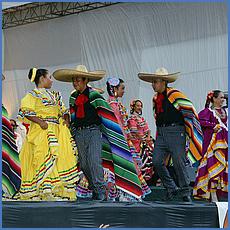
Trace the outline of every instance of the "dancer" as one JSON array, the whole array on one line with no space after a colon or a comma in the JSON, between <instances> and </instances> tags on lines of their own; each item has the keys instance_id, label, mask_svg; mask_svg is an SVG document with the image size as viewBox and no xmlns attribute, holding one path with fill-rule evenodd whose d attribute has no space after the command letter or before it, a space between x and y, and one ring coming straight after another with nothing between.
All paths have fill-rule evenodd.
<instances>
[{"instance_id":1,"label":"dancer","mask_svg":"<svg viewBox=\"0 0 230 230\"><path fill-rule=\"evenodd\" d=\"M122 130L127 142L135 164L139 179L141 182L142 189L143 193L143 199L146 195L151 193L151 191L143 177L141 172L142 162L138 152L133 144L131 140L131 133L128 124L128 119L129 117L126 109L119 99L123 97L125 90L125 85L123 80L121 79L116 78L112 77L114 78L108 78L107 83L106 81L107 87L107 91L109 95L109 96L108 100L109 104L113 110L116 117L122 129Z\"/></svg>"},{"instance_id":2,"label":"dancer","mask_svg":"<svg viewBox=\"0 0 230 230\"><path fill-rule=\"evenodd\" d=\"M22 181L19 196L21 200L44 200L48 201L61 200L76 200L76 187L75 185L78 180L78 175L76 158L73 143L70 132L66 125L67 124L64 118L67 111L63 103L62 98L59 92L49 91L52 85L52 81L51 77L46 69L41 69L31 68L28 77L36 86L36 88L28 93L26 95L22 100L18 118L30 124L29 131L24 142L20 153L20 157L22 173Z\"/></svg>"},{"instance_id":3,"label":"dancer","mask_svg":"<svg viewBox=\"0 0 230 230\"><path fill-rule=\"evenodd\" d=\"M3 200L9 200L14 199L14 196L19 190L21 182L21 171L18 150L16 144L15 136L10 122L8 113L3 104L2 107L2 194ZM2 76L2 80L6 80L3 74Z\"/></svg>"},{"instance_id":4,"label":"dancer","mask_svg":"<svg viewBox=\"0 0 230 230\"><path fill-rule=\"evenodd\" d=\"M147 122L142 115L143 103L140 99L136 99L131 101L130 106L130 114L131 114L128 120L128 127L130 131L130 138L142 161L141 170L143 176L147 183L150 182L154 173L153 170L152 158L153 144L153 140L151 136L151 132L150 130Z\"/></svg>"},{"instance_id":5,"label":"dancer","mask_svg":"<svg viewBox=\"0 0 230 230\"><path fill-rule=\"evenodd\" d=\"M87 85L90 82L100 80L104 77L106 71L91 71L90 73L84 65L79 65L74 69L64 69L56 70L53 74L56 80L67 82L72 82L75 89L71 94L70 99L70 113L71 117L70 124L78 148L80 168L84 173L86 180L82 179L78 186L78 196L85 197L89 197L92 190L92 199L102 201L118 199L121 201L130 201L141 200L142 193L139 180L136 173L132 158L118 122L111 108L98 91L93 89Z\"/></svg>"},{"instance_id":6,"label":"dancer","mask_svg":"<svg viewBox=\"0 0 230 230\"><path fill-rule=\"evenodd\" d=\"M178 73L170 73L164 68L158 68L155 73L139 73L138 76L141 80L151 83L154 90L157 94L153 98L153 105L155 112L157 131L157 136L153 153L153 164L164 186L167 190L166 200L170 200L177 195L179 190L180 190L183 200L189 202L191 201L189 185L190 181L188 173L186 169L186 136L189 141L188 146L189 146L187 155L193 165L201 159L202 139L202 132L196 111L191 101L182 93L178 89L170 88L166 85L175 81L178 77ZM164 161L168 154L172 156L173 165L176 175L179 187L179 189L175 183L164 163Z\"/></svg>"},{"instance_id":7,"label":"dancer","mask_svg":"<svg viewBox=\"0 0 230 230\"><path fill-rule=\"evenodd\" d=\"M128 125L131 135L131 140L133 144L137 151L138 152L140 153L141 149L140 148L142 142L147 142L148 144L151 140L151 132L150 130L147 122L142 115L142 112L143 104L141 100L138 99L136 100L131 101L130 106L130 113L131 115L128 120Z\"/></svg>"},{"instance_id":8,"label":"dancer","mask_svg":"<svg viewBox=\"0 0 230 230\"><path fill-rule=\"evenodd\" d=\"M223 92L219 90L214 90L209 92L206 100L205 109L200 112L199 115L200 120L204 137L203 147L202 152L202 158L198 169L194 187L193 194L195 198L202 198L207 199L210 201L217 201L223 198L227 199L228 195L228 129L227 125L228 123L228 119L226 109L223 108L224 101L225 101Z\"/></svg>"}]
</instances>

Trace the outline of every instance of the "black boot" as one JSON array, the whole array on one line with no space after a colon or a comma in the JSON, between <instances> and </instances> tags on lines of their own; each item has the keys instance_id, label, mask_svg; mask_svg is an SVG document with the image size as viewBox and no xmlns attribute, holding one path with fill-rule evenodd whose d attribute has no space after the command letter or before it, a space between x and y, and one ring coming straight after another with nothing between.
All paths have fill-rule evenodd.
<instances>
[{"instance_id":1,"label":"black boot","mask_svg":"<svg viewBox=\"0 0 230 230\"><path fill-rule=\"evenodd\" d=\"M190 196L188 195L184 196L182 197L184 198L182 198L184 202L192 202L192 200Z\"/></svg>"},{"instance_id":2,"label":"black boot","mask_svg":"<svg viewBox=\"0 0 230 230\"><path fill-rule=\"evenodd\" d=\"M171 201L177 196L179 192L179 188L176 188L172 190L168 190L165 198L161 199L164 201Z\"/></svg>"},{"instance_id":3,"label":"black boot","mask_svg":"<svg viewBox=\"0 0 230 230\"><path fill-rule=\"evenodd\" d=\"M98 194L97 192L93 191L92 194L92 198L93 200L97 200Z\"/></svg>"},{"instance_id":4,"label":"black boot","mask_svg":"<svg viewBox=\"0 0 230 230\"><path fill-rule=\"evenodd\" d=\"M182 199L184 202L192 202L191 195L191 190L187 185L186 187L182 187L181 189Z\"/></svg>"},{"instance_id":5,"label":"black boot","mask_svg":"<svg viewBox=\"0 0 230 230\"><path fill-rule=\"evenodd\" d=\"M97 189L93 191L92 199L94 200L103 201L107 201L106 191L106 187L104 186L102 186Z\"/></svg>"}]
</instances>

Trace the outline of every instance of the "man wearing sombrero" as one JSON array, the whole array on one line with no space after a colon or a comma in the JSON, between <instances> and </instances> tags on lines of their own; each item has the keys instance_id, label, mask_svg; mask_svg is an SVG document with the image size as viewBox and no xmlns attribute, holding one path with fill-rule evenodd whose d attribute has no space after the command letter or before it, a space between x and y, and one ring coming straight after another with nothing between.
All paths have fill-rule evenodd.
<instances>
[{"instance_id":1,"label":"man wearing sombrero","mask_svg":"<svg viewBox=\"0 0 230 230\"><path fill-rule=\"evenodd\" d=\"M105 200L108 198L113 200L117 197L125 197L130 200L140 200L142 193L141 187L129 149L117 120L110 106L98 91L88 85L89 82L101 80L105 75L105 71L93 71L89 72L84 65L78 65L76 69L61 69L54 72L53 75L56 80L67 82L72 82L75 89L71 94L69 101L70 107L70 121L72 132L75 138L79 156L80 167L88 181L88 186L86 186L87 182L85 181L78 185L78 196L85 197L89 196L89 190L92 190L92 198L96 200ZM106 189L108 189L108 193L106 196ZM105 182L109 182L109 188L107 183Z\"/></svg>"},{"instance_id":2,"label":"man wearing sombrero","mask_svg":"<svg viewBox=\"0 0 230 230\"><path fill-rule=\"evenodd\" d=\"M189 185L190 181L188 173L186 169L186 158L188 158L192 165L196 165L201 158L202 142L203 138L200 123L195 109L192 103L183 93L176 89L168 87L167 84L175 81L178 77L179 72L174 73L170 73L164 68L158 68L155 73L139 73L138 76L141 80L151 83L153 88L156 93L153 98L153 107L155 112L155 116L157 129L157 134L154 151L153 152L153 164L156 169L167 192L166 200L170 200L180 192L184 201L191 201ZM170 175L169 172L164 163L164 160L169 154L171 155L178 185L177 185Z\"/></svg>"}]
</instances>

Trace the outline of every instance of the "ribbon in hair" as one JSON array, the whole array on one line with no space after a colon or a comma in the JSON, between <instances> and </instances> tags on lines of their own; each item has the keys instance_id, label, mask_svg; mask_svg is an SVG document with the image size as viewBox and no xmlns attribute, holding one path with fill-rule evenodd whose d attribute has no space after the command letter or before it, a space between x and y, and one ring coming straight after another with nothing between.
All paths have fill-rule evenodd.
<instances>
[{"instance_id":1,"label":"ribbon in hair","mask_svg":"<svg viewBox=\"0 0 230 230\"><path fill-rule=\"evenodd\" d=\"M34 68L33 67L32 72L31 82L34 82L36 76L37 70L38 69Z\"/></svg>"}]
</instances>

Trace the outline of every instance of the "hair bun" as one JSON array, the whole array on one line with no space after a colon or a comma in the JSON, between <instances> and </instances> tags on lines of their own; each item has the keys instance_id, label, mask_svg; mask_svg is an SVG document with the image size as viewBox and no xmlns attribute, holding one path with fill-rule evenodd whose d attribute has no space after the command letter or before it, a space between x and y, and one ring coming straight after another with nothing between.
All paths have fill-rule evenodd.
<instances>
[{"instance_id":1,"label":"hair bun","mask_svg":"<svg viewBox=\"0 0 230 230\"><path fill-rule=\"evenodd\" d=\"M214 93L215 92L211 91L207 94L207 98L211 99L213 97Z\"/></svg>"},{"instance_id":2,"label":"hair bun","mask_svg":"<svg viewBox=\"0 0 230 230\"><path fill-rule=\"evenodd\" d=\"M117 78L113 77L109 77L107 80L107 83L108 81L109 85L114 86L118 86L120 84L120 80Z\"/></svg>"}]
</instances>

